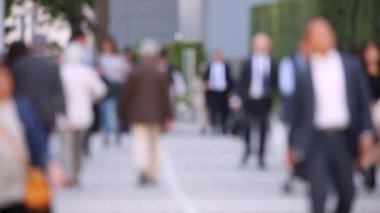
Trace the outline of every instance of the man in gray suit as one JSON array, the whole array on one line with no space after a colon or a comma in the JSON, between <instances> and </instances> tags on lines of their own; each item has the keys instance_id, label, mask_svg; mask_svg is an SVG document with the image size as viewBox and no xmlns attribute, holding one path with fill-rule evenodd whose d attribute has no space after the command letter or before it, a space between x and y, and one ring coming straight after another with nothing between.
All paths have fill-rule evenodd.
<instances>
[{"instance_id":1,"label":"man in gray suit","mask_svg":"<svg viewBox=\"0 0 380 213\"><path fill-rule=\"evenodd\" d=\"M309 60L309 65L302 69L295 69L295 87L292 108L293 112L290 120L291 130L290 136L291 148L301 149L307 166L307 174L311 189L312 213L324 213L330 179L337 191L338 201L337 213L350 213L354 198L353 165L355 157L360 160L367 154L360 150L367 150L373 139L373 128L369 108L369 96L366 83L360 65L357 60L336 50L335 35L329 23L324 18L315 18L308 23L304 33L305 39L312 51Z\"/></svg>"}]
</instances>

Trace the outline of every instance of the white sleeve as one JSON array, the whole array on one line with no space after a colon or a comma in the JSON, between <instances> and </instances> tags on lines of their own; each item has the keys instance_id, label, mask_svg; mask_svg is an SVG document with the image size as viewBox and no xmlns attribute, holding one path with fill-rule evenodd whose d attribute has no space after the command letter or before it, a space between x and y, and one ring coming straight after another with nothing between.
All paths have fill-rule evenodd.
<instances>
[{"instance_id":1,"label":"white sleeve","mask_svg":"<svg viewBox=\"0 0 380 213\"><path fill-rule=\"evenodd\" d=\"M281 61L279 69L279 74L278 83L280 91L282 95L288 96L292 95L295 89L294 70L294 66L291 59L288 57L286 58L285 58Z\"/></svg>"},{"instance_id":2,"label":"white sleeve","mask_svg":"<svg viewBox=\"0 0 380 213\"><path fill-rule=\"evenodd\" d=\"M94 71L89 71L88 74L88 85L90 93L94 101L96 101L102 98L106 95L107 91L107 88L105 84L101 79L99 75Z\"/></svg>"}]
</instances>

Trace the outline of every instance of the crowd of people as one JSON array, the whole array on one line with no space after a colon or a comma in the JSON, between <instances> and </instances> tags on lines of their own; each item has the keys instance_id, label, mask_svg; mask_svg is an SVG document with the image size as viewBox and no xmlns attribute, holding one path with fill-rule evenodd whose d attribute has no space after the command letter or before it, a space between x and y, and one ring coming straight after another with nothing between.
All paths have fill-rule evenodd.
<instances>
[{"instance_id":1,"label":"crowd of people","mask_svg":"<svg viewBox=\"0 0 380 213\"><path fill-rule=\"evenodd\" d=\"M232 132L241 136L244 142L244 151L242 155L242 164L246 165L252 152L251 130L253 126L258 133L258 165L260 169L266 169L266 146L273 101L279 95L281 102L280 119L286 128L289 147L287 162L292 177L299 177L310 185L311 213L326 213L326 200L331 184L338 194L338 204L336 212L341 213L351 212L355 195L354 172L363 173L365 187L372 192L376 187L376 176L375 155L377 136L379 132L379 108L380 77L379 72L380 58L378 45L367 42L359 52L346 53L338 49L338 43L331 25L323 18L314 18L307 23L299 41L298 48L294 53L282 59L278 67L271 55L271 39L266 33L256 34L252 41L252 53L241 66L240 79L232 81L229 66L222 58L220 52L216 51L204 75L207 103L211 124L216 129L222 127L223 132L229 122ZM291 190L291 183L287 183L285 190ZM233 123L226 121L229 113Z\"/></svg>"},{"instance_id":2,"label":"crowd of people","mask_svg":"<svg viewBox=\"0 0 380 213\"><path fill-rule=\"evenodd\" d=\"M30 202L25 202L25 192L28 187L31 168L50 178L53 184L62 187L75 187L79 185L83 154L90 154L90 130L97 121L104 138L104 145L109 146L113 142L121 143L121 133L127 129L132 135L133 162L138 173L138 183L143 186L156 184L158 179L160 156L160 133L169 130L175 117L175 106L178 97L186 94L180 75L168 60L166 50L154 39L142 39L138 50L139 60L135 62L131 48L125 48L124 54L119 52L113 39L109 37L102 41L99 53L95 55L87 46L86 36L79 30L73 33L71 41L59 58L52 58L47 53L46 38L36 35L32 47L28 47L22 41L12 43L0 67L0 175L0 213L49 212L51 207L48 202L40 208L33 208ZM252 130L258 130L258 167L263 170L267 168L266 148L275 94L279 94L281 102L281 120L288 129L289 150L287 157L288 166L292 176L300 176L310 185L311 213L324 213L327 194L331 182L337 192L338 199L337 213L350 213L354 199L354 166L364 177L365 186L370 190L376 189L376 169L373 151L380 128L380 49L373 43L366 43L360 51L359 57L339 51L333 29L324 18L314 18L308 22L302 34L296 51L282 60L279 66L271 56L271 39L266 33L256 34L252 40L252 53L241 65L240 79L236 80L232 74L232 69L220 50L215 51L203 74L202 84L195 84L194 89L198 95L204 94L205 102L198 97L194 106L200 109L199 104L207 106L208 121L216 132L239 134L244 142L241 163L244 167L251 158L254 143ZM60 147L58 156L49 151L49 136L58 132Z\"/></svg>"},{"instance_id":3,"label":"crowd of people","mask_svg":"<svg viewBox=\"0 0 380 213\"><path fill-rule=\"evenodd\" d=\"M87 47L88 43L84 33L79 30L73 33L71 41L59 58L49 57L46 39L42 36L36 35L30 47L19 41L12 43L3 60L0 70L0 166L2 170L0 177L0 213L16 213L31 212L42 213L51 211L50 189L32 188L39 193L37 198L30 195L28 190L36 183L46 186L52 184L58 187L76 187L80 185L80 176L83 154L89 154L90 130L99 121L100 130L104 136L104 144L109 145L111 141L120 141L120 133L128 127L134 140L133 147L135 165L139 173L139 185L155 184L157 176L159 163L159 136L162 130L168 129L173 118L172 112L174 95L171 91L177 74L173 67L167 62L165 51L156 40L147 39L142 41L138 52L140 61L134 63L132 50L127 47L123 53L118 52L112 38L107 38L102 41L100 51L96 60L92 59L94 55ZM50 151L50 138L54 133L59 139L59 153ZM39 173L41 178L32 180L31 168Z\"/></svg>"}]
</instances>

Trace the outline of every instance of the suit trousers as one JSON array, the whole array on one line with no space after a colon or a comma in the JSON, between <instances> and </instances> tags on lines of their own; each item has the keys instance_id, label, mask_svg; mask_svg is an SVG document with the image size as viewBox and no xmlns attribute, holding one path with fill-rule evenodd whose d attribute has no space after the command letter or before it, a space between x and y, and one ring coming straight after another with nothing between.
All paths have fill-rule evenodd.
<instances>
[{"instance_id":1,"label":"suit trousers","mask_svg":"<svg viewBox=\"0 0 380 213\"><path fill-rule=\"evenodd\" d=\"M140 173L147 175L152 179L156 179L157 177L159 167L160 155L160 147L159 143L160 131L160 124L150 124L136 123L131 125L131 132L133 140L133 148L132 146L133 154L133 159L135 166Z\"/></svg>"},{"instance_id":2,"label":"suit trousers","mask_svg":"<svg viewBox=\"0 0 380 213\"><path fill-rule=\"evenodd\" d=\"M252 147L251 143L252 137L251 139L252 128L258 124L259 136L259 151L258 156L259 164L264 165L264 161L266 148L266 143L268 131L269 123L269 119L271 104L270 99L264 99L260 100L250 100L245 103L245 113L248 119L248 127L245 133L245 146L244 161L247 161L251 153Z\"/></svg>"},{"instance_id":3,"label":"suit trousers","mask_svg":"<svg viewBox=\"0 0 380 213\"><path fill-rule=\"evenodd\" d=\"M354 199L353 167L353 160L349 151L347 137L344 132L336 132L318 131L316 139L316 143L312 150L309 163L309 168L310 188L312 213L326 213L325 206L326 200L330 185L332 185L337 192L338 198L338 205L335 213L349 213Z\"/></svg>"},{"instance_id":4,"label":"suit trousers","mask_svg":"<svg viewBox=\"0 0 380 213\"><path fill-rule=\"evenodd\" d=\"M209 111L211 123L213 127L221 126L222 128L223 133L227 133L227 129L226 125L229 112L227 92L208 91L206 95L207 95L207 103Z\"/></svg>"}]
</instances>

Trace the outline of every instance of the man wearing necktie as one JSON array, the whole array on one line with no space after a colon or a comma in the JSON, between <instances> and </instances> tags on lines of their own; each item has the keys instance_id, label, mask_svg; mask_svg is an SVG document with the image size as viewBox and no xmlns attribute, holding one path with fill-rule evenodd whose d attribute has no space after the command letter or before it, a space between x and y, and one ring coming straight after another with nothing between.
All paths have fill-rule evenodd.
<instances>
[{"instance_id":1,"label":"man wearing necktie","mask_svg":"<svg viewBox=\"0 0 380 213\"><path fill-rule=\"evenodd\" d=\"M206 99L207 105L209 110L211 123L213 127L221 126L223 134L227 133L226 123L229 112L228 99L229 94L232 90L233 84L230 72L230 67L228 63L223 59L222 53L218 50L213 53L212 61L209 64L203 78L205 84L206 90Z\"/></svg>"},{"instance_id":2,"label":"man wearing necktie","mask_svg":"<svg viewBox=\"0 0 380 213\"><path fill-rule=\"evenodd\" d=\"M242 163L245 165L248 161L251 151L251 125L258 122L259 130L259 146L258 163L260 168L264 169L266 165L265 160L266 141L269 124L269 119L272 103L272 96L276 83L276 64L270 55L271 47L271 41L268 35L264 33L260 33L255 35L252 41L252 54L244 63L242 67L240 86L240 92L244 105L244 110L249 121L249 127L245 134L245 150L243 156Z\"/></svg>"}]
</instances>

